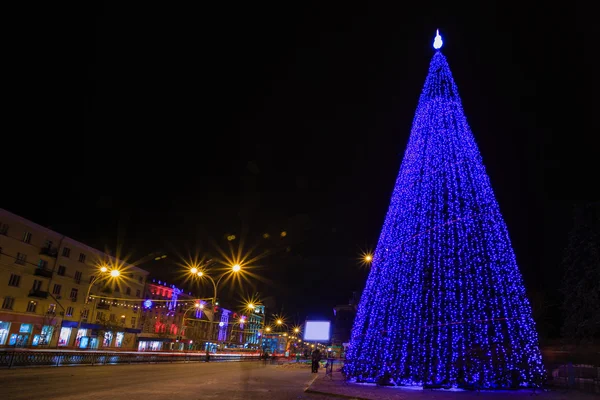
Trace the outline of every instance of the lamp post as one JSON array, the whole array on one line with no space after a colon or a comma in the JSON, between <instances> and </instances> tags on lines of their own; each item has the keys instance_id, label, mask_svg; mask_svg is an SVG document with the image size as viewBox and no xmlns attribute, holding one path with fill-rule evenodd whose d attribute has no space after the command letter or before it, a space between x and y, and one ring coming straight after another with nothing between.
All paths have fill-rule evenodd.
<instances>
[{"instance_id":1,"label":"lamp post","mask_svg":"<svg viewBox=\"0 0 600 400\"><path fill-rule=\"evenodd\" d=\"M206 278L210 280L213 286L214 291L213 292L212 304L215 306L216 302L219 284L224 277L231 274L240 272L242 268L241 265L236 263L236 264L232 265L230 270L226 271L218 277L216 282L214 278L207 274L199 268L195 266L191 267L189 271L192 275L196 276L199 278ZM211 259L203 266L205 267L212 263Z\"/></svg>"},{"instance_id":2,"label":"lamp post","mask_svg":"<svg viewBox=\"0 0 600 400\"><path fill-rule=\"evenodd\" d=\"M194 306L190 307L187 309L185 311L182 317L182 319L180 327L181 336L183 336L184 332L186 316L189 311L196 309L196 310L200 310L204 308L204 304L197 302L199 303L195 303Z\"/></svg>"},{"instance_id":3,"label":"lamp post","mask_svg":"<svg viewBox=\"0 0 600 400\"><path fill-rule=\"evenodd\" d=\"M81 328L82 321L84 312L87 308L89 301L90 293L93 286L97 283L102 280L113 279L118 279L121 275L119 269L110 269L104 265L99 268L99 273L94 276L89 285L86 293L83 310L80 312L80 316L77 327L75 342L76 343L78 333ZM93 309L92 312L93 315Z\"/></svg>"},{"instance_id":4,"label":"lamp post","mask_svg":"<svg viewBox=\"0 0 600 400\"><path fill-rule=\"evenodd\" d=\"M217 297L219 285L224 277L233 274L239 273L242 269L241 265L238 263L231 265L229 270L226 271L219 276L216 281L213 277L205 273L202 269L213 263L213 260L209 260L201 266L192 265L189 269L189 273L193 276L200 278L205 278L209 279L213 286L213 293L212 302L213 312L213 316L216 317L216 313L214 312L214 308L217 304Z\"/></svg>"}]
</instances>

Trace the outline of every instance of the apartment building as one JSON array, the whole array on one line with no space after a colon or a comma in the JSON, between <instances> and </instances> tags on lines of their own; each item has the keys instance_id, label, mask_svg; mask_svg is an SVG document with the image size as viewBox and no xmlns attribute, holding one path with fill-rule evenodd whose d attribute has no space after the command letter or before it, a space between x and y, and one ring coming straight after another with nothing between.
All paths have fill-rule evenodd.
<instances>
[{"instance_id":1,"label":"apartment building","mask_svg":"<svg viewBox=\"0 0 600 400\"><path fill-rule=\"evenodd\" d=\"M135 349L137 345L137 336L140 332L140 318L145 284L148 276L148 272L5 210L0 208L0 346L20 347L121 348Z\"/></svg>"}]
</instances>

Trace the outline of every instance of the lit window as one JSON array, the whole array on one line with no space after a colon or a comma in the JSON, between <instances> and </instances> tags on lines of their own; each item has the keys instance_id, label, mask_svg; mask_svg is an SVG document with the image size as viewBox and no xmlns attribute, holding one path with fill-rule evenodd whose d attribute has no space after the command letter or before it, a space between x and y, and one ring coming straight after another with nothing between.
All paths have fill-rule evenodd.
<instances>
[{"instance_id":1,"label":"lit window","mask_svg":"<svg viewBox=\"0 0 600 400\"><path fill-rule=\"evenodd\" d=\"M33 301L29 301L26 308L26 312L28 312L35 313L37 308L37 302Z\"/></svg>"}]
</instances>

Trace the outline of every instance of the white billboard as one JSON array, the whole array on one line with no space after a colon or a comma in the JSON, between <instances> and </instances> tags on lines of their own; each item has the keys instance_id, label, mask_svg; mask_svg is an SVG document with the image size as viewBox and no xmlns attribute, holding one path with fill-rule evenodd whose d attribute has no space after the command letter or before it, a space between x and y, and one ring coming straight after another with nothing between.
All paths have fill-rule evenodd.
<instances>
[{"instance_id":1,"label":"white billboard","mask_svg":"<svg viewBox=\"0 0 600 400\"><path fill-rule=\"evenodd\" d=\"M304 334L304 341L315 341L328 342L330 339L330 321L306 321L305 325Z\"/></svg>"}]
</instances>

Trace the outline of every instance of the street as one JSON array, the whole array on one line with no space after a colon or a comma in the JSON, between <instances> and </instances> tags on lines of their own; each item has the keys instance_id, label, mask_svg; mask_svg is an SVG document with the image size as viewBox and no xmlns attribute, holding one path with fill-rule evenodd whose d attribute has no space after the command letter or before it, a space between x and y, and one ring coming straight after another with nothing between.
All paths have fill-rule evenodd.
<instances>
[{"instance_id":1,"label":"street","mask_svg":"<svg viewBox=\"0 0 600 400\"><path fill-rule=\"evenodd\" d=\"M112 399L140 400L235 399L321 399L325 397L315 394L305 394L304 390L315 376L311 374L309 369L294 369L273 365L263 365L259 362L232 362L226 363L149 364L135 365L59 367L55 368L28 368L9 370L3 370L0 376L0 399L21 400L36 398L70 400Z\"/></svg>"}]
</instances>

